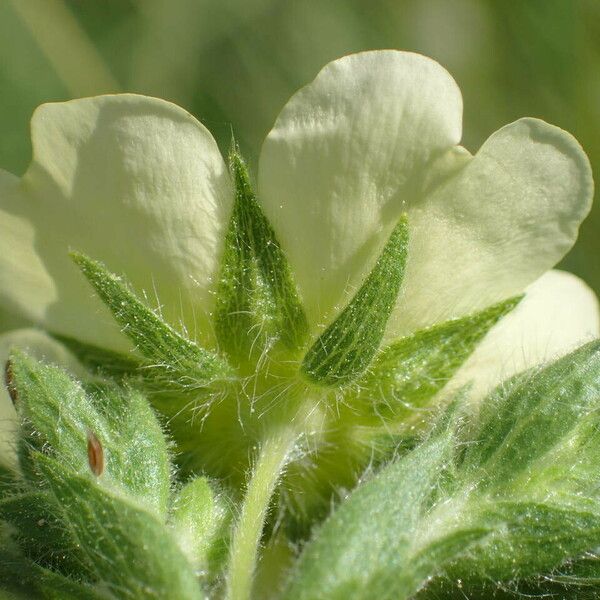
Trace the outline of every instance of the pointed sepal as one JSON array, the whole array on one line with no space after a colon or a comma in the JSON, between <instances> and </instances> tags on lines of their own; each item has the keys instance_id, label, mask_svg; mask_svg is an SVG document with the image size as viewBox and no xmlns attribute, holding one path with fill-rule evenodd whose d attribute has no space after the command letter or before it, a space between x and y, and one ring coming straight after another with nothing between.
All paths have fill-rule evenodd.
<instances>
[{"instance_id":1,"label":"pointed sepal","mask_svg":"<svg viewBox=\"0 0 600 600\"><path fill-rule=\"evenodd\" d=\"M137 349L146 359L147 375L155 380L164 382L166 387L175 387L184 390L194 390L207 387L214 382L232 377L232 370L225 360L215 353L205 349L180 334L139 300L125 281L110 272L100 263L80 253L72 253L71 256L98 295L111 311L116 320Z\"/></svg>"},{"instance_id":2,"label":"pointed sepal","mask_svg":"<svg viewBox=\"0 0 600 600\"><path fill-rule=\"evenodd\" d=\"M302 373L312 382L324 386L342 386L352 382L366 370L380 346L388 320L397 298L404 274L407 256L408 242L408 224L406 216L403 216L393 231L375 265L358 291L347 306L319 337L304 357L301 369Z\"/></svg>"},{"instance_id":3,"label":"pointed sepal","mask_svg":"<svg viewBox=\"0 0 600 600\"><path fill-rule=\"evenodd\" d=\"M251 186L247 168L235 144L230 154L230 171L235 184L234 207L225 243L216 314L216 329L220 344L232 358L244 362L270 348L279 342L288 350L293 352L302 347L307 337L308 325L287 260L271 226L261 210Z\"/></svg>"},{"instance_id":4,"label":"pointed sepal","mask_svg":"<svg viewBox=\"0 0 600 600\"><path fill-rule=\"evenodd\" d=\"M472 353L488 331L519 304L523 296L518 296L493 305L479 312L433 326L391 343L377 355L365 376L358 382L356 398L348 401L363 415L370 415L380 420L404 418L416 410L426 407L431 400L449 381Z\"/></svg>"}]
</instances>

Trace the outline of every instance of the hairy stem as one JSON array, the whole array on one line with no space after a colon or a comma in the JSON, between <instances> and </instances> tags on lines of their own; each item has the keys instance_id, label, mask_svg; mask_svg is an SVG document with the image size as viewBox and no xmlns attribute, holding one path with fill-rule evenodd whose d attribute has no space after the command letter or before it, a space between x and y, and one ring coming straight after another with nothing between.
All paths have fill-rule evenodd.
<instances>
[{"instance_id":1,"label":"hairy stem","mask_svg":"<svg viewBox=\"0 0 600 600\"><path fill-rule=\"evenodd\" d=\"M261 446L257 461L248 485L240 516L234 531L227 580L227 600L250 600L252 587L261 536L270 502L278 481L287 463L299 432L298 426L289 424L266 437Z\"/></svg>"}]
</instances>

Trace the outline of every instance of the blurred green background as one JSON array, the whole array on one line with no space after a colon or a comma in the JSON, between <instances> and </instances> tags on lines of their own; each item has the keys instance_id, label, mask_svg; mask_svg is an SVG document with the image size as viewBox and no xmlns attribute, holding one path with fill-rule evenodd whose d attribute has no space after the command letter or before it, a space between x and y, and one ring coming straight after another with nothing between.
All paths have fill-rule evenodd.
<instances>
[{"instance_id":1,"label":"blurred green background","mask_svg":"<svg viewBox=\"0 0 600 600\"><path fill-rule=\"evenodd\" d=\"M302 85L310 81L324 64L341 55L366 49L395 48L420 52L435 58L453 74L462 89L465 103L464 144L474 152L495 129L521 116L537 116L572 132L585 148L593 164L596 180L600 182L600 0L0 0L0 167L19 174L25 170L30 154L28 123L33 109L43 102L114 91L133 91L170 99L192 112L212 131L223 149L227 149L232 127L251 163L255 161L263 138L288 97ZM600 293L600 197L582 230L579 243L562 265L580 275Z\"/></svg>"}]
</instances>

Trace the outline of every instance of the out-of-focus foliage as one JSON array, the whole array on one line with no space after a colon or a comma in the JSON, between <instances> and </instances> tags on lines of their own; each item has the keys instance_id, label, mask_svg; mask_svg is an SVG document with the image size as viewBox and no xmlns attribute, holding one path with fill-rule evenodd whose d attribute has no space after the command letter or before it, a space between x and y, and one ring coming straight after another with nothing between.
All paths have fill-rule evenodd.
<instances>
[{"instance_id":1,"label":"out-of-focus foliage","mask_svg":"<svg viewBox=\"0 0 600 600\"><path fill-rule=\"evenodd\" d=\"M116 91L140 92L173 100L201 119L226 151L233 131L251 164L255 164L262 140L287 98L332 59L351 52L377 48L398 48L425 53L440 62L455 76L463 92L465 104L464 144L474 152L491 132L521 116L537 116L572 132L585 148L600 181L600 3L596 0L524 0L516 3L493 0L301 0L105 0L98 2L75 0L0 0L0 166L17 174L24 172L30 156L28 124L33 109L43 102ZM578 244L563 265L578 274L600 292L600 201L584 226Z\"/></svg>"}]
</instances>

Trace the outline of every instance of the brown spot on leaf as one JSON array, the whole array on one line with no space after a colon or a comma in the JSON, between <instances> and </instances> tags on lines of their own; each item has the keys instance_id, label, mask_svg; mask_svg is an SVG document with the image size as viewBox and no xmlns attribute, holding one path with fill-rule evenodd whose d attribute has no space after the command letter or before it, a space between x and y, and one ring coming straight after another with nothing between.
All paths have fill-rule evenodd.
<instances>
[{"instance_id":1,"label":"brown spot on leaf","mask_svg":"<svg viewBox=\"0 0 600 600\"><path fill-rule=\"evenodd\" d=\"M16 387L14 379L14 375L12 362L9 359L5 364L4 376L5 378L5 385L12 401L15 406L18 400L18 396Z\"/></svg>"},{"instance_id":2,"label":"brown spot on leaf","mask_svg":"<svg viewBox=\"0 0 600 600\"><path fill-rule=\"evenodd\" d=\"M103 473L104 467L104 454L102 445L95 433L91 431L88 431L87 451L88 455L88 461L91 471L95 476L99 476Z\"/></svg>"}]
</instances>

